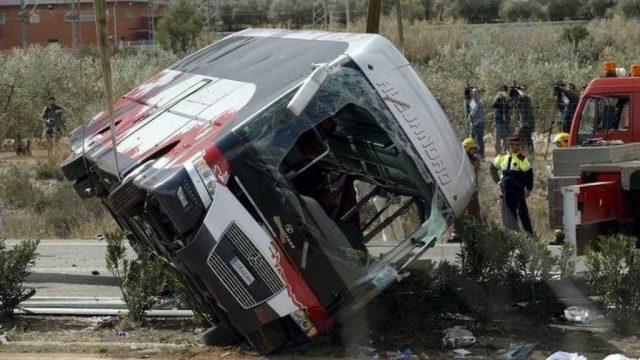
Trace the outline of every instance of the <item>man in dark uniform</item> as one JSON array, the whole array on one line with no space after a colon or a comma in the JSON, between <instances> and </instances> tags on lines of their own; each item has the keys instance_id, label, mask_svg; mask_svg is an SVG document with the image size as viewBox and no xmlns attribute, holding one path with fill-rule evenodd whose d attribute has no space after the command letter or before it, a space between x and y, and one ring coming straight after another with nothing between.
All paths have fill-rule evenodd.
<instances>
[{"instance_id":1,"label":"man in dark uniform","mask_svg":"<svg viewBox=\"0 0 640 360\"><path fill-rule=\"evenodd\" d=\"M43 128L42 137L46 139L47 141L49 155L51 155L52 147L56 145L60 137L64 131L64 123L62 117L63 108L55 104L55 99L52 95L48 100L48 105L44 108L40 119L43 121Z\"/></svg>"},{"instance_id":2,"label":"man in dark uniform","mask_svg":"<svg viewBox=\"0 0 640 360\"><path fill-rule=\"evenodd\" d=\"M565 133L569 133L571 128L571 123L579 101L579 97L576 92L576 88L575 84L571 83L564 86L559 86L556 95L556 104L558 109L562 114L562 131Z\"/></svg>"},{"instance_id":3,"label":"man in dark uniform","mask_svg":"<svg viewBox=\"0 0 640 360\"><path fill-rule=\"evenodd\" d=\"M532 191L533 183L533 171L527 157L522 152L520 137L514 137L509 139L509 143L510 151L506 153L497 155L492 164L491 169L491 174L494 181L500 185L501 193L501 209L504 227L509 230L518 231L518 218L520 219L523 229L528 233L533 234L533 230L526 201Z\"/></svg>"},{"instance_id":4,"label":"man in dark uniform","mask_svg":"<svg viewBox=\"0 0 640 360\"><path fill-rule=\"evenodd\" d=\"M511 135L509 134L510 106L508 95L508 88L506 85L502 85L495 99L491 106L494 110L495 147L495 153L498 154L508 150L507 138Z\"/></svg>"}]
</instances>

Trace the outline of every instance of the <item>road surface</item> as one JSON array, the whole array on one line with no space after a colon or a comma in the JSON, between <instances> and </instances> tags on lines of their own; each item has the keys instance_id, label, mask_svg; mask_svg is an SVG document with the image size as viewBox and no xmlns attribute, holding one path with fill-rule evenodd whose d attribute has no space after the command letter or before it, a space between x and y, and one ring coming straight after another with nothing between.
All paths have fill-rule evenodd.
<instances>
[{"instance_id":1,"label":"road surface","mask_svg":"<svg viewBox=\"0 0 640 360\"><path fill-rule=\"evenodd\" d=\"M39 297L120 297L120 292L117 286L116 280L106 268L105 262L106 242L95 239L71 239L69 240L41 240L38 250L38 256L33 273L29 276L27 286L35 288ZM455 262L461 245L440 242L433 248L428 250L421 259L425 260ZM369 247L370 252L375 256L390 249L393 244L377 242ZM12 246L21 240L7 240L7 245ZM584 265L579 261L578 271L584 271ZM553 253L558 253L559 247L551 247ZM128 248L129 256L136 257L132 250ZM93 275L96 270L98 275Z\"/></svg>"}]
</instances>

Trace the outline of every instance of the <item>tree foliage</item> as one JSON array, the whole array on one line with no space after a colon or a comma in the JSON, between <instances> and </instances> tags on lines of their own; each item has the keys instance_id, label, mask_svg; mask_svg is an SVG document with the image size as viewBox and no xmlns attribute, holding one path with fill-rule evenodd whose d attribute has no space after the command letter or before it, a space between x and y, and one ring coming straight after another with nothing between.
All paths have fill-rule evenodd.
<instances>
[{"instance_id":1,"label":"tree foliage","mask_svg":"<svg viewBox=\"0 0 640 360\"><path fill-rule=\"evenodd\" d=\"M106 106L103 96L100 67L97 55L88 51L82 51L76 54L53 47L40 47L35 46L25 49L19 49L0 55L0 118L2 122L0 129L0 141L6 138L23 138L39 136L42 131L40 116L49 96L55 96L57 104L64 108L63 115L67 123L67 129L71 130L80 124L82 120L88 120ZM121 51L114 54L111 59L114 91L114 95L119 96L138 85L156 72L164 68L176 60L175 55L164 51Z\"/></svg>"},{"instance_id":2,"label":"tree foliage","mask_svg":"<svg viewBox=\"0 0 640 360\"><path fill-rule=\"evenodd\" d=\"M626 18L636 18L640 17L640 1L634 0L620 0L617 5L616 10L617 13Z\"/></svg>"},{"instance_id":3,"label":"tree foliage","mask_svg":"<svg viewBox=\"0 0 640 360\"><path fill-rule=\"evenodd\" d=\"M548 15L550 20L555 21L561 21L567 19L574 19L578 18L582 11L585 5L585 0L574 0L570 1L562 0L551 0L548 2L547 9Z\"/></svg>"},{"instance_id":4,"label":"tree foliage","mask_svg":"<svg viewBox=\"0 0 640 360\"><path fill-rule=\"evenodd\" d=\"M168 8L164 16L159 22L156 33L158 39L163 48L172 50L175 53L184 53L194 45L198 36L202 30L204 20L202 12L196 6L194 2L187 0L178 0Z\"/></svg>"},{"instance_id":5,"label":"tree foliage","mask_svg":"<svg viewBox=\"0 0 640 360\"><path fill-rule=\"evenodd\" d=\"M314 3L306 0L273 0L269 9L269 20L276 23L298 27L305 24L309 24L313 23Z\"/></svg>"},{"instance_id":6,"label":"tree foliage","mask_svg":"<svg viewBox=\"0 0 640 360\"><path fill-rule=\"evenodd\" d=\"M542 5L538 1L532 0L507 0L501 5L500 14L503 20L512 22L521 21L543 20L546 18L546 14Z\"/></svg>"},{"instance_id":7,"label":"tree foliage","mask_svg":"<svg viewBox=\"0 0 640 360\"><path fill-rule=\"evenodd\" d=\"M462 18L471 23L489 22L497 19L502 0L453 0L448 2L446 11L452 18Z\"/></svg>"},{"instance_id":8,"label":"tree foliage","mask_svg":"<svg viewBox=\"0 0 640 360\"><path fill-rule=\"evenodd\" d=\"M239 27L266 24L269 20L268 16L271 3L271 0L222 0L220 3L220 19L228 30L234 30Z\"/></svg>"}]
</instances>

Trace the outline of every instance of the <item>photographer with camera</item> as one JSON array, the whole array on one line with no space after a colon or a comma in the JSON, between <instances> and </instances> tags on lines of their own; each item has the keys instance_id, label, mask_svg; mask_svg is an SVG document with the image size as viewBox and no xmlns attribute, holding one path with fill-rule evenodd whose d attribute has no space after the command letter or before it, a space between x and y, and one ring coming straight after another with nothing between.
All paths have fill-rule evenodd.
<instances>
[{"instance_id":1,"label":"photographer with camera","mask_svg":"<svg viewBox=\"0 0 640 360\"><path fill-rule=\"evenodd\" d=\"M554 94L556 98L556 104L557 108L562 114L562 131L565 133L570 133L571 123L579 101L579 97L576 92L576 87L574 83L565 84L562 80L554 85Z\"/></svg>"},{"instance_id":2,"label":"photographer with camera","mask_svg":"<svg viewBox=\"0 0 640 360\"><path fill-rule=\"evenodd\" d=\"M514 81L510 89L509 94L511 102L511 106L515 109L519 123L515 132L517 137L519 137L531 161L535 158L534 147L532 136L532 134L535 129L535 119L533 110L531 97L524 92L525 88L517 83L518 82Z\"/></svg>"},{"instance_id":3,"label":"photographer with camera","mask_svg":"<svg viewBox=\"0 0 640 360\"><path fill-rule=\"evenodd\" d=\"M48 104L44 109L41 116L41 120L43 121L43 128L42 137L47 140L48 150L50 156L53 145L57 145L59 139L64 132L65 128L64 120L62 118L63 108L55 104L55 97L51 96L48 100Z\"/></svg>"},{"instance_id":4,"label":"photographer with camera","mask_svg":"<svg viewBox=\"0 0 640 360\"><path fill-rule=\"evenodd\" d=\"M495 151L496 155L507 151L507 139L509 135L510 104L508 94L508 88L506 85L502 85L491 106L494 111L495 145Z\"/></svg>"},{"instance_id":5,"label":"photographer with camera","mask_svg":"<svg viewBox=\"0 0 640 360\"><path fill-rule=\"evenodd\" d=\"M484 129L485 125L484 102L479 93L478 89L474 87L471 87L468 102L468 117L471 127L471 136L477 144L478 151L478 155L480 158L484 158ZM466 94L466 88L465 90L465 96Z\"/></svg>"}]
</instances>

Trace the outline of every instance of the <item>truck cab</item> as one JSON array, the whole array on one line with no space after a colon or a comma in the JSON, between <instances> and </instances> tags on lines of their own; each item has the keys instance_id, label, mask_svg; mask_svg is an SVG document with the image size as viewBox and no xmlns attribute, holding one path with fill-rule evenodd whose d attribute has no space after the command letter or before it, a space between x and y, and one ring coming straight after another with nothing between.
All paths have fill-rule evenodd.
<instances>
[{"instance_id":1,"label":"truck cab","mask_svg":"<svg viewBox=\"0 0 640 360\"><path fill-rule=\"evenodd\" d=\"M639 218L640 210L636 205L640 197L640 65L633 65L628 77L625 70L617 67L614 62L606 62L603 67L603 75L591 81L582 94L573 119L568 148L553 149L553 174L549 178L549 220L552 228L563 228L568 240L578 245L578 253L582 253L586 245L597 240L598 236L621 232L636 236L640 235Z\"/></svg>"},{"instance_id":2,"label":"truck cab","mask_svg":"<svg viewBox=\"0 0 640 360\"><path fill-rule=\"evenodd\" d=\"M626 77L607 77L594 79L587 87L581 96L572 124L570 136L570 146L579 146L595 140L612 141L620 141L624 143L636 142L640 140L640 76L630 76Z\"/></svg>"}]
</instances>

